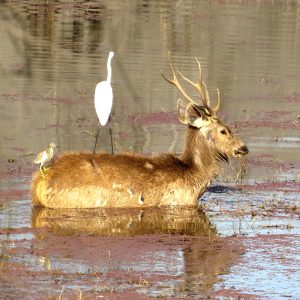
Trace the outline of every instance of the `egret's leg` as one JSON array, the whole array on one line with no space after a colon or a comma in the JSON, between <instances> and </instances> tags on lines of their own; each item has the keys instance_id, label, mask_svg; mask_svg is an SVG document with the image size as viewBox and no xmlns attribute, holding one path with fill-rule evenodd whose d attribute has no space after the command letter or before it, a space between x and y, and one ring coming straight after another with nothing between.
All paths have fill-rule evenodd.
<instances>
[{"instance_id":1,"label":"egret's leg","mask_svg":"<svg viewBox=\"0 0 300 300\"><path fill-rule=\"evenodd\" d=\"M111 142L111 152L113 156L114 154L114 148L113 144L112 131L111 123L111 119L110 116L108 121L109 123L109 130Z\"/></svg>"},{"instance_id":2,"label":"egret's leg","mask_svg":"<svg viewBox=\"0 0 300 300\"><path fill-rule=\"evenodd\" d=\"M100 125L98 124L97 132L96 136L95 141L93 152L95 154L97 142L100 128Z\"/></svg>"},{"instance_id":3,"label":"egret's leg","mask_svg":"<svg viewBox=\"0 0 300 300\"><path fill-rule=\"evenodd\" d=\"M43 167L44 166L40 165L40 171L42 175L43 179L44 178Z\"/></svg>"}]
</instances>

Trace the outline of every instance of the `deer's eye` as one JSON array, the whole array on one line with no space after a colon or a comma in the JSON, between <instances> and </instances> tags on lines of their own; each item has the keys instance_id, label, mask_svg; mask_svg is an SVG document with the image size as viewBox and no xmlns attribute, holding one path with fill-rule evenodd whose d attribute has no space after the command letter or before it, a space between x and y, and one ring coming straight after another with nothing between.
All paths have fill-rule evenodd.
<instances>
[{"instance_id":1,"label":"deer's eye","mask_svg":"<svg viewBox=\"0 0 300 300\"><path fill-rule=\"evenodd\" d=\"M225 129L223 129L219 132L222 133L220 134L227 135L227 133Z\"/></svg>"}]
</instances>

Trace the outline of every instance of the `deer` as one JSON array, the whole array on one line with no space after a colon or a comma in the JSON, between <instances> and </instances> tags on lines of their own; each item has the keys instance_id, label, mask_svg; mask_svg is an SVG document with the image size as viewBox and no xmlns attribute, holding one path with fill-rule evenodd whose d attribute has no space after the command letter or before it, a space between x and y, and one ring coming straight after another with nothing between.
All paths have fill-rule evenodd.
<instances>
[{"instance_id":1,"label":"deer","mask_svg":"<svg viewBox=\"0 0 300 300\"><path fill-rule=\"evenodd\" d=\"M229 161L229 159L246 155L249 151L244 142L229 129L217 116L221 104L219 88L217 91L217 104L212 107L207 87L202 78L202 69L199 61L196 57L199 75L198 81L194 82L183 75L179 70L175 71L169 54L169 64L173 78L169 79L163 73L162 75L165 80L176 87L182 96L177 102L177 116L179 121L186 126L186 140L184 150L180 156L173 153L164 153L154 156L130 152L122 152L112 155L104 152L95 154L87 152L66 152L57 157L49 167L42 177L39 171L33 175L31 187L33 205L56 209L75 208L124 208L174 206L197 206L199 199L214 178L219 175L224 163ZM182 80L197 90L201 102L194 100L186 91L182 84Z\"/></svg>"}]
</instances>

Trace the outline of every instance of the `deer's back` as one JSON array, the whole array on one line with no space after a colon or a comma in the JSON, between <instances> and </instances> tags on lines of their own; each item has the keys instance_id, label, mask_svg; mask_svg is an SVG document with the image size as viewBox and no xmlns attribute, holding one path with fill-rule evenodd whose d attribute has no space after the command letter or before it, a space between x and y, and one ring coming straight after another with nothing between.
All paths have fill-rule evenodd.
<instances>
[{"instance_id":1,"label":"deer's back","mask_svg":"<svg viewBox=\"0 0 300 300\"><path fill-rule=\"evenodd\" d=\"M55 208L81 208L104 207L143 207L165 205L195 205L200 191L195 192L191 185L188 174L190 171L187 166L178 158L171 154L166 154L162 156L152 158L130 153L125 153L112 156L105 153L101 154L79 153L66 153L57 159L47 171L44 179L38 171L34 176L32 186L33 204Z\"/></svg>"}]
</instances>

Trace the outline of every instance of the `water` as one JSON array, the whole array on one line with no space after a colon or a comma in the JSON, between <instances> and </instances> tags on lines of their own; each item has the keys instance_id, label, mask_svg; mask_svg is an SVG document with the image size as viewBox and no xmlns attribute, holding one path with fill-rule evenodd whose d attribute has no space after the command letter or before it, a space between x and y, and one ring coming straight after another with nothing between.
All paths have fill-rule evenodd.
<instances>
[{"instance_id":1,"label":"water","mask_svg":"<svg viewBox=\"0 0 300 300\"><path fill-rule=\"evenodd\" d=\"M3 1L0 5L0 72L1 76L0 89L0 253L1 263L26 265L31 272L46 270L43 279L48 283L54 280L48 273L49 263L55 270L72 274L81 273L84 279L68 282L61 273L56 276L58 286L47 286L48 296L58 296L63 285L74 291L77 285L85 292L94 293L82 282L89 279L97 292L110 291L118 286L113 279L91 280L89 271L96 263L88 256L83 260L75 253L67 254L77 245L83 253L91 238L96 244L100 234L103 244L116 250L120 261L123 257L113 245L115 241L128 248L127 238L134 243L145 234L145 246L160 245L144 254L138 245L138 264L127 257L122 264L117 258L114 264L96 256L104 267L95 270L109 275L113 269L125 272L130 268L142 276L148 272L155 276L174 276L163 279L145 278L152 284L151 288L134 277L130 284L121 276L120 291L125 292L129 286L146 295L191 296L196 298L199 293L207 293L214 297L237 297L246 294L279 298L287 295L296 299L300 294L294 279L283 280L291 275L288 260L298 262L300 254L291 241L299 238L299 206L300 154L299 147L300 111L300 1L145 1L89 1L75 2L31 1L13 2ZM106 78L106 62L109 50L116 52L112 62L112 83L114 94L112 117L113 136L117 151L130 150L151 153L170 151L180 153L183 148L185 127L177 121L176 112L177 91L161 77L161 72L170 77L167 54L170 50L174 66L192 80L197 80L196 56L201 63L204 77L211 95L215 96L216 87L220 89L222 102L221 117L249 145L250 153L246 160L246 168L241 179L236 178L236 165L230 165L216 184L233 190L206 193L202 200L208 216L226 245L232 242L230 236L240 236L245 253L232 255L231 247L223 245L221 253L212 250L201 240L187 245L177 238L168 242L152 241L148 235L183 234L182 229L157 226L158 222L140 223L139 213L128 216L126 222L134 225L131 231L124 231L121 222L110 221L106 227L86 227L78 221L80 214L54 216L48 212L32 212L28 193L35 154L53 141L60 146L59 151L77 150L92 151L97 121L93 101L95 85ZM292 252L285 261L273 255L263 238L259 239L258 235L275 237L269 243L286 254ZM110 151L109 131L102 128L98 150ZM85 219L93 224L99 224L99 215L88 215L84 212ZM245 270L250 268L267 270L251 276ZM55 247L58 238L61 234L60 243L67 245L64 251ZM40 282L32 280L33 291L41 291ZM36 218L45 216L41 227L34 227ZM204 269L207 264L220 270L210 277L211 269ZM286 243L279 246L277 236L282 236ZM89 233L93 235L83 242L80 237ZM195 236L195 231L184 232L188 237ZM30 295L27 287L16 289ZM1 292L12 292L9 288L0 287ZM190 94L196 98L197 92L188 88ZM207 237L208 233L198 231L198 235ZM204 225L198 219L196 229ZM208 254L203 256L200 249L206 249ZM113 240L105 240L107 233ZM75 243L68 239L69 235L75 239ZM159 261L153 262L153 257L159 257ZM299 274L299 267L292 271ZM276 273L276 280L269 279ZM265 251L262 259L259 251ZM266 275L269 281L261 280ZM277 285L281 288L269 290ZM99 242L99 249L104 246ZM211 261L218 261L214 266Z\"/></svg>"},{"instance_id":2,"label":"water","mask_svg":"<svg viewBox=\"0 0 300 300\"><path fill-rule=\"evenodd\" d=\"M106 78L106 61L109 49L116 52L113 62L113 85L115 97L113 112L115 138L121 149L132 149L146 152L167 151L173 142L172 151L181 151L184 128L174 119L173 129L161 117L154 124L145 122L133 123L131 117L137 114L171 112L175 115L177 95L175 88L166 83L160 75L161 71L168 75L167 52L171 51L174 65L190 78L197 78L197 70L194 56L198 57L202 65L205 79L213 95L219 87L222 98L222 111L228 123L248 121L246 133L241 127L242 137L256 141L260 138L298 138L299 123L293 126L299 112L299 67L300 59L298 7L295 3L270 3L261 1L257 3L230 3L199 1L174 1L170 3L163 1L143 2L117 1L87 2L77 5L61 3L27 1L17 5L1 4L1 40L5 41L1 47L1 140L5 141L5 147L1 147L1 157L6 158L43 149L52 139L61 145L61 150L91 150L93 138L89 133L95 130L97 122L93 106L93 94L96 83ZM275 116L267 119L272 126L266 127L258 122L265 118L265 108L272 108L266 112L279 112ZM104 132L100 149L109 150L108 133ZM300 160L298 151L294 151L295 159ZM163 141L157 133L164 133ZM15 126L10 126L15 119ZM282 126L287 122L289 127Z\"/></svg>"}]
</instances>

